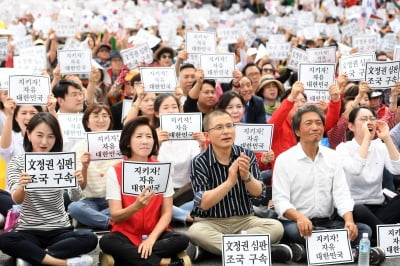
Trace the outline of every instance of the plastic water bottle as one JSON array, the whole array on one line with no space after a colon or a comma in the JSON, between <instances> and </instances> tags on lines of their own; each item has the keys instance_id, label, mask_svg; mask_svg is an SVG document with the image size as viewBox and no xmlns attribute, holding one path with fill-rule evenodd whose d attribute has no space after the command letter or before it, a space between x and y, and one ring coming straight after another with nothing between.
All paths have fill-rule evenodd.
<instances>
[{"instance_id":1,"label":"plastic water bottle","mask_svg":"<svg viewBox=\"0 0 400 266\"><path fill-rule=\"evenodd\" d=\"M362 238L360 241L359 245L359 249L358 266L369 266L370 256L370 241L368 237L368 233L363 233Z\"/></svg>"},{"instance_id":2,"label":"plastic water bottle","mask_svg":"<svg viewBox=\"0 0 400 266\"><path fill-rule=\"evenodd\" d=\"M7 215L4 228L4 232L8 232L12 230L17 226L20 215L21 206L19 205L13 205L11 209L7 212Z\"/></svg>"}]
</instances>

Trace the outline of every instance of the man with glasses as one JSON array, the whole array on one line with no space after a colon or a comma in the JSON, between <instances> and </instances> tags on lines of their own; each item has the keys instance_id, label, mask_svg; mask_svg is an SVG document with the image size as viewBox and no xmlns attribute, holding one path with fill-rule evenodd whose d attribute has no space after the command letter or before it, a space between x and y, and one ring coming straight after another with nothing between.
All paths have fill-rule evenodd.
<instances>
[{"instance_id":1,"label":"man with glasses","mask_svg":"<svg viewBox=\"0 0 400 266\"><path fill-rule=\"evenodd\" d=\"M254 153L249 150L233 144L235 139L235 130L232 118L229 114L221 110L217 110L208 114L204 119L205 134L211 144L206 151L196 156L192 161L191 178L194 195L194 205L191 215L194 219L193 225L189 228L188 232L191 242L187 251L193 262L204 258L205 251L217 255L222 255L222 234L238 234L245 230L250 234L270 234L271 243L278 243L282 237L283 231L282 225L278 220L255 217L251 200L252 196L261 196L265 191L265 187L260 180L260 173ZM288 246L279 244L272 246L272 260L284 262L292 259L292 251Z\"/></svg>"}]
</instances>

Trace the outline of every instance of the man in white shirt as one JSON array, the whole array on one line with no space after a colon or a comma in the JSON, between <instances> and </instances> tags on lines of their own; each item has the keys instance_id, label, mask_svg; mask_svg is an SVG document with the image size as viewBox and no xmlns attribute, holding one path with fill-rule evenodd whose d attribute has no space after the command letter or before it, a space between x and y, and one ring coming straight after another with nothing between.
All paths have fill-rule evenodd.
<instances>
[{"instance_id":1,"label":"man in white shirt","mask_svg":"<svg viewBox=\"0 0 400 266\"><path fill-rule=\"evenodd\" d=\"M349 238L355 243L359 243L357 237L363 235L360 233L367 232L371 236L371 230L367 225L354 223L352 211L354 204L349 191L344 172L335 151L319 145L319 141L323 138L325 119L323 111L315 105L305 105L293 116L292 125L293 131L299 143L280 155L276 161L273 176L273 201L277 212L284 226L284 241L305 245L305 238L311 236L313 228L347 228L349 232ZM337 209L337 213L340 217L334 218L334 205Z\"/></svg>"}]
</instances>

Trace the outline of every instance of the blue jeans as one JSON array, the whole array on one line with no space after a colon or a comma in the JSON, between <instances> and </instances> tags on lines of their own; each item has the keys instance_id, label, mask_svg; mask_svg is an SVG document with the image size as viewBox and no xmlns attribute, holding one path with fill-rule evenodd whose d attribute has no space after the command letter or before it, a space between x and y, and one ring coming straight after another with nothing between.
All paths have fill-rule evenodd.
<instances>
[{"instance_id":1,"label":"blue jeans","mask_svg":"<svg viewBox=\"0 0 400 266\"><path fill-rule=\"evenodd\" d=\"M177 206L173 206L173 220L181 221L182 222L186 224L186 220L187 216L191 211L193 209L194 201L191 201L187 202L178 207Z\"/></svg>"},{"instance_id":2,"label":"blue jeans","mask_svg":"<svg viewBox=\"0 0 400 266\"><path fill-rule=\"evenodd\" d=\"M80 223L92 228L104 229L108 229L109 225L110 217L110 213L107 200L103 198L86 198L75 202L71 202L68 207L68 211L72 218L76 219Z\"/></svg>"},{"instance_id":3,"label":"blue jeans","mask_svg":"<svg viewBox=\"0 0 400 266\"><path fill-rule=\"evenodd\" d=\"M284 228L284 235L283 240L292 243L296 243L300 244L305 245L305 238L301 237L297 225L297 223L293 221L281 220ZM340 221L335 221L328 220L324 221L321 221L317 223L313 224L313 226L321 228L330 229L335 229L344 228L344 222ZM357 239L351 242L351 246L357 246L362 237L362 233L368 233L369 238L371 238L372 232L371 228L367 225L362 223L356 223L358 230L358 234Z\"/></svg>"}]
</instances>

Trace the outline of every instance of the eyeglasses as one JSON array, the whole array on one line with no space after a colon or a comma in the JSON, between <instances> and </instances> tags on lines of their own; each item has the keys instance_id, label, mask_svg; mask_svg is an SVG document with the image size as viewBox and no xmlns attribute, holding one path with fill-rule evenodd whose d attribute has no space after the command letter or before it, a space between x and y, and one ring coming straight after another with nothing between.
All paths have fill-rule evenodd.
<instances>
[{"instance_id":1,"label":"eyeglasses","mask_svg":"<svg viewBox=\"0 0 400 266\"><path fill-rule=\"evenodd\" d=\"M161 56L162 59L170 58L171 60L172 56L168 54L164 54L162 55Z\"/></svg>"},{"instance_id":2,"label":"eyeglasses","mask_svg":"<svg viewBox=\"0 0 400 266\"><path fill-rule=\"evenodd\" d=\"M372 116L368 117L369 116L363 116L358 119L363 122L367 122L368 121L373 122L377 120L376 117Z\"/></svg>"},{"instance_id":3,"label":"eyeglasses","mask_svg":"<svg viewBox=\"0 0 400 266\"><path fill-rule=\"evenodd\" d=\"M265 72L274 72L274 69L272 68L263 68L262 71Z\"/></svg>"},{"instance_id":4,"label":"eyeglasses","mask_svg":"<svg viewBox=\"0 0 400 266\"><path fill-rule=\"evenodd\" d=\"M110 115L102 114L104 115L93 114L91 117L92 119L97 121L101 119L99 118L102 118L102 120L106 120L110 119Z\"/></svg>"},{"instance_id":5,"label":"eyeglasses","mask_svg":"<svg viewBox=\"0 0 400 266\"><path fill-rule=\"evenodd\" d=\"M208 131L215 130L219 132L221 132L225 129L229 129L228 130L233 128L234 126L234 124L232 123L228 123L224 125L220 124L219 124L212 128L209 128Z\"/></svg>"}]
</instances>

